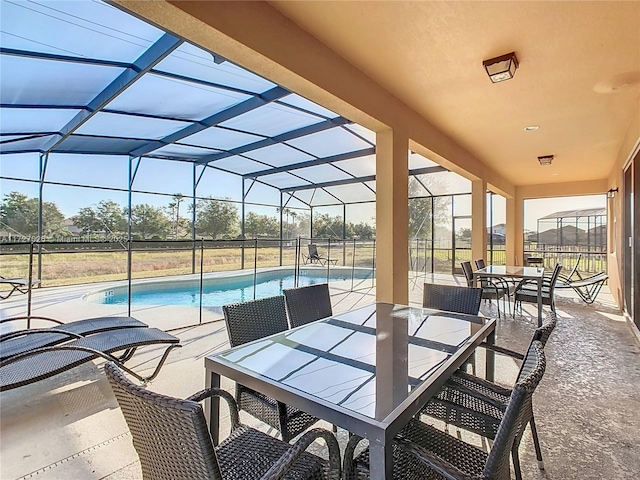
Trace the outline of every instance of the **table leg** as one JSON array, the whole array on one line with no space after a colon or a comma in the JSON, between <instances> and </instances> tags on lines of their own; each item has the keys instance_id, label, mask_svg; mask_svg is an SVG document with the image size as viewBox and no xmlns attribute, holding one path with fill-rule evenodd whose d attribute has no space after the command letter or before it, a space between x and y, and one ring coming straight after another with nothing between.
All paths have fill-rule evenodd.
<instances>
[{"instance_id":1,"label":"table leg","mask_svg":"<svg viewBox=\"0 0 640 480\"><path fill-rule=\"evenodd\" d=\"M390 441L388 445L386 445L373 441L369 445L370 453L370 480L384 480L393 478L393 465L392 446Z\"/></svg>"},{"instance_id":2,"label":"table leg","mask_svg":"<svg viewBox=\"0 0 640 480\"><path fill-rule=\"evenodd\" d=\"M488 349L486 349L486 363L485 370L486 368L485 377L488 381L494 381L495 373L495 351ZM487 337L486 342L491 345L495 345L495 329Z\"/></svg>"},{"instance_id":3,"label":"table leg","mask_svg":"<svg viewBox=\"0 0 640 480\"><path fill-rule=\"evenodd\" d=\"M209 425L210 433L214 446L217 446L219 442L219 397L216 397L211 398L211 397L204 400L204 411L205 417ZM205 388L220 388L220 375L213 372L207 371L205 377Z\"/></svg>"},{"instance_id":4,"label":"table leg","mask_svg":"<svg viewBox=\"0 0 640 480\"><path fill-rule=\"evenodd\" d=\"M537 279L537 298L538 318L538 327L542 327L542 278Z\"/></svg>"}]
</instances>

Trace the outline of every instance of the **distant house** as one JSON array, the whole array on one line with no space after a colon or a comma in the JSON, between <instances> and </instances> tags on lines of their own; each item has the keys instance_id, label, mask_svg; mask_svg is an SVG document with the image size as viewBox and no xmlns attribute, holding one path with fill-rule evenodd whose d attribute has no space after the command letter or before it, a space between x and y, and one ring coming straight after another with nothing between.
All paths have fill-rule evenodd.
<instances>
[{"instance_id":1,"label":"distant house","mask_svg":"<svg viewBox=\"0 0 640 480\"><path fill-rule=\"evenodd\" d=\"M81 229L80 229L74 224L73 217L69 217L71 218L66 218L63 223L64 226L69 232L70 233L75 236L79 236L83 233Z\"/></svg>"},{"instance_id":2,"label":"distant house","mask_svg":"<svg viewBox=\"0 0 640 480\"><path fill-rule=\"evenodd\" d=\"M606 247L607 231L606 221L607 217L607 212L605 208L592 208L586 209L559 211L538 219L538 231L527 236L528 241L546 245L567 246L585 246L600 249Z\"/></svg>"}]
</instances>

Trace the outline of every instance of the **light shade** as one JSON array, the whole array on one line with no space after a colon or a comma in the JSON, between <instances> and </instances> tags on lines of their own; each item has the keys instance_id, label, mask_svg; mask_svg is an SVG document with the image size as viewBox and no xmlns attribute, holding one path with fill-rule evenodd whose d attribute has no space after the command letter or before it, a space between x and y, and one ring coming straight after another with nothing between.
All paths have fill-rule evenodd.
<instances>
[{"instance_id":1,"label":"light shade","mask_svg":"<svg viewBox=\"0 0 640 480\"><path fill-rule=\"evenodd\" d=\"M618 187L614 188L609 189L607 193L607 197L613 199L618 191Z\"/></svg>"},{"instance_id":2,"label":"light shade","mask_svg":"<svg viewBox=\"0 0 640 480\"><path fill-rule=\"evenodd\" d=\"M492 82L497 83L513 78L518 67L518 61L514 52L512 52L498 57L483 61L483 65Z\"/></svg>"},{"instance_id":3,"label":"light shade","mask_svg":"<svg viewBox=\"0 0 640 480\"><path fill-rule=\"evenodd\" d=\"M554 158L554 156L552 155L548 155L546 156L540 156L539 155L538 160L541 166L551 165Z\"/></svg>"}]
</instances>

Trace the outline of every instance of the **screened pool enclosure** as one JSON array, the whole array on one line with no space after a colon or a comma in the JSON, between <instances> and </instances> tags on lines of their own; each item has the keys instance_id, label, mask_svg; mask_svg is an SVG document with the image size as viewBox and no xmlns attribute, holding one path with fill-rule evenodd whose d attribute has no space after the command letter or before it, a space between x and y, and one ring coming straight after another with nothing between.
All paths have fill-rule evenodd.
<instances>
[{"instance_id":1,"label":"screened pool enclosure","mask_svg":"<svg viewBox=\"0 0 640 480\"><path fill-rule=\"evenodd\" d=\"M102 2L2 2L0 46L0 184L2 192L0 235L2 240L3 276L26 276L30 247L33 251L33 272L44 286L214 272L286 265L299 267L308 244L313 243L339 267L375 269L375 133L229 61ZM409 151L411 270L422 272L451 270L471 253L465 237L471 214L470 182L418 154Z\"/></svg>"}]
</instances>

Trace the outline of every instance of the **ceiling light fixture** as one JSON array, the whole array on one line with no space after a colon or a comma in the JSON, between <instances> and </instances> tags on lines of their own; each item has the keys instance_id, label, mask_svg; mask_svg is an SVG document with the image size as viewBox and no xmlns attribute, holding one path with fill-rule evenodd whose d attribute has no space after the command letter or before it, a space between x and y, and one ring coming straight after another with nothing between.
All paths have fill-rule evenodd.
<instances>
[{"instance_id":1,"label":"ceiling light fixture","mask_svg":"<svg viewBox=\"0 0 640 480\"><path fill-rule=\"evenodd\" d=\"M548 155L546 156L539 156L537 157L539 162L541 166L544 166L551 165L554 158L554 155Z\"/></svg>"},{"instance_id":2,"label":"ceiling light fixture","mask_svg":"<svg viewBox=\"0 0 640 480\"><path fill-rule=\"evenodd\" d=\"M483 65L488 75L493 83L498 83L513 78L518 67L519 63L514 52L512 52L498 57L483 61Z\"/></svg>"},{"instance_id":3,"label":"ceiling light fixture","mask_svg":"<svg viewBox=\"0 0 640 480\"><path fill-rule=\"evenodd\" d=\"M528 131L527 132L531 131L535 131L539 129L540 127L537 125L531 125L524 127L524 131Z\"/></svg>"},{"instance_id":4,"label":"ceiling light fixture","mask_svg":"<svg viewBox=\"0 0 640 480\"><path fill-rule=\"evenodd\" d=\"M615 196L618 191L618 187L614 188L612 188L608 190L607 195L607 197L611 199L615 198Z\"/></svg>"}]
</instances>

